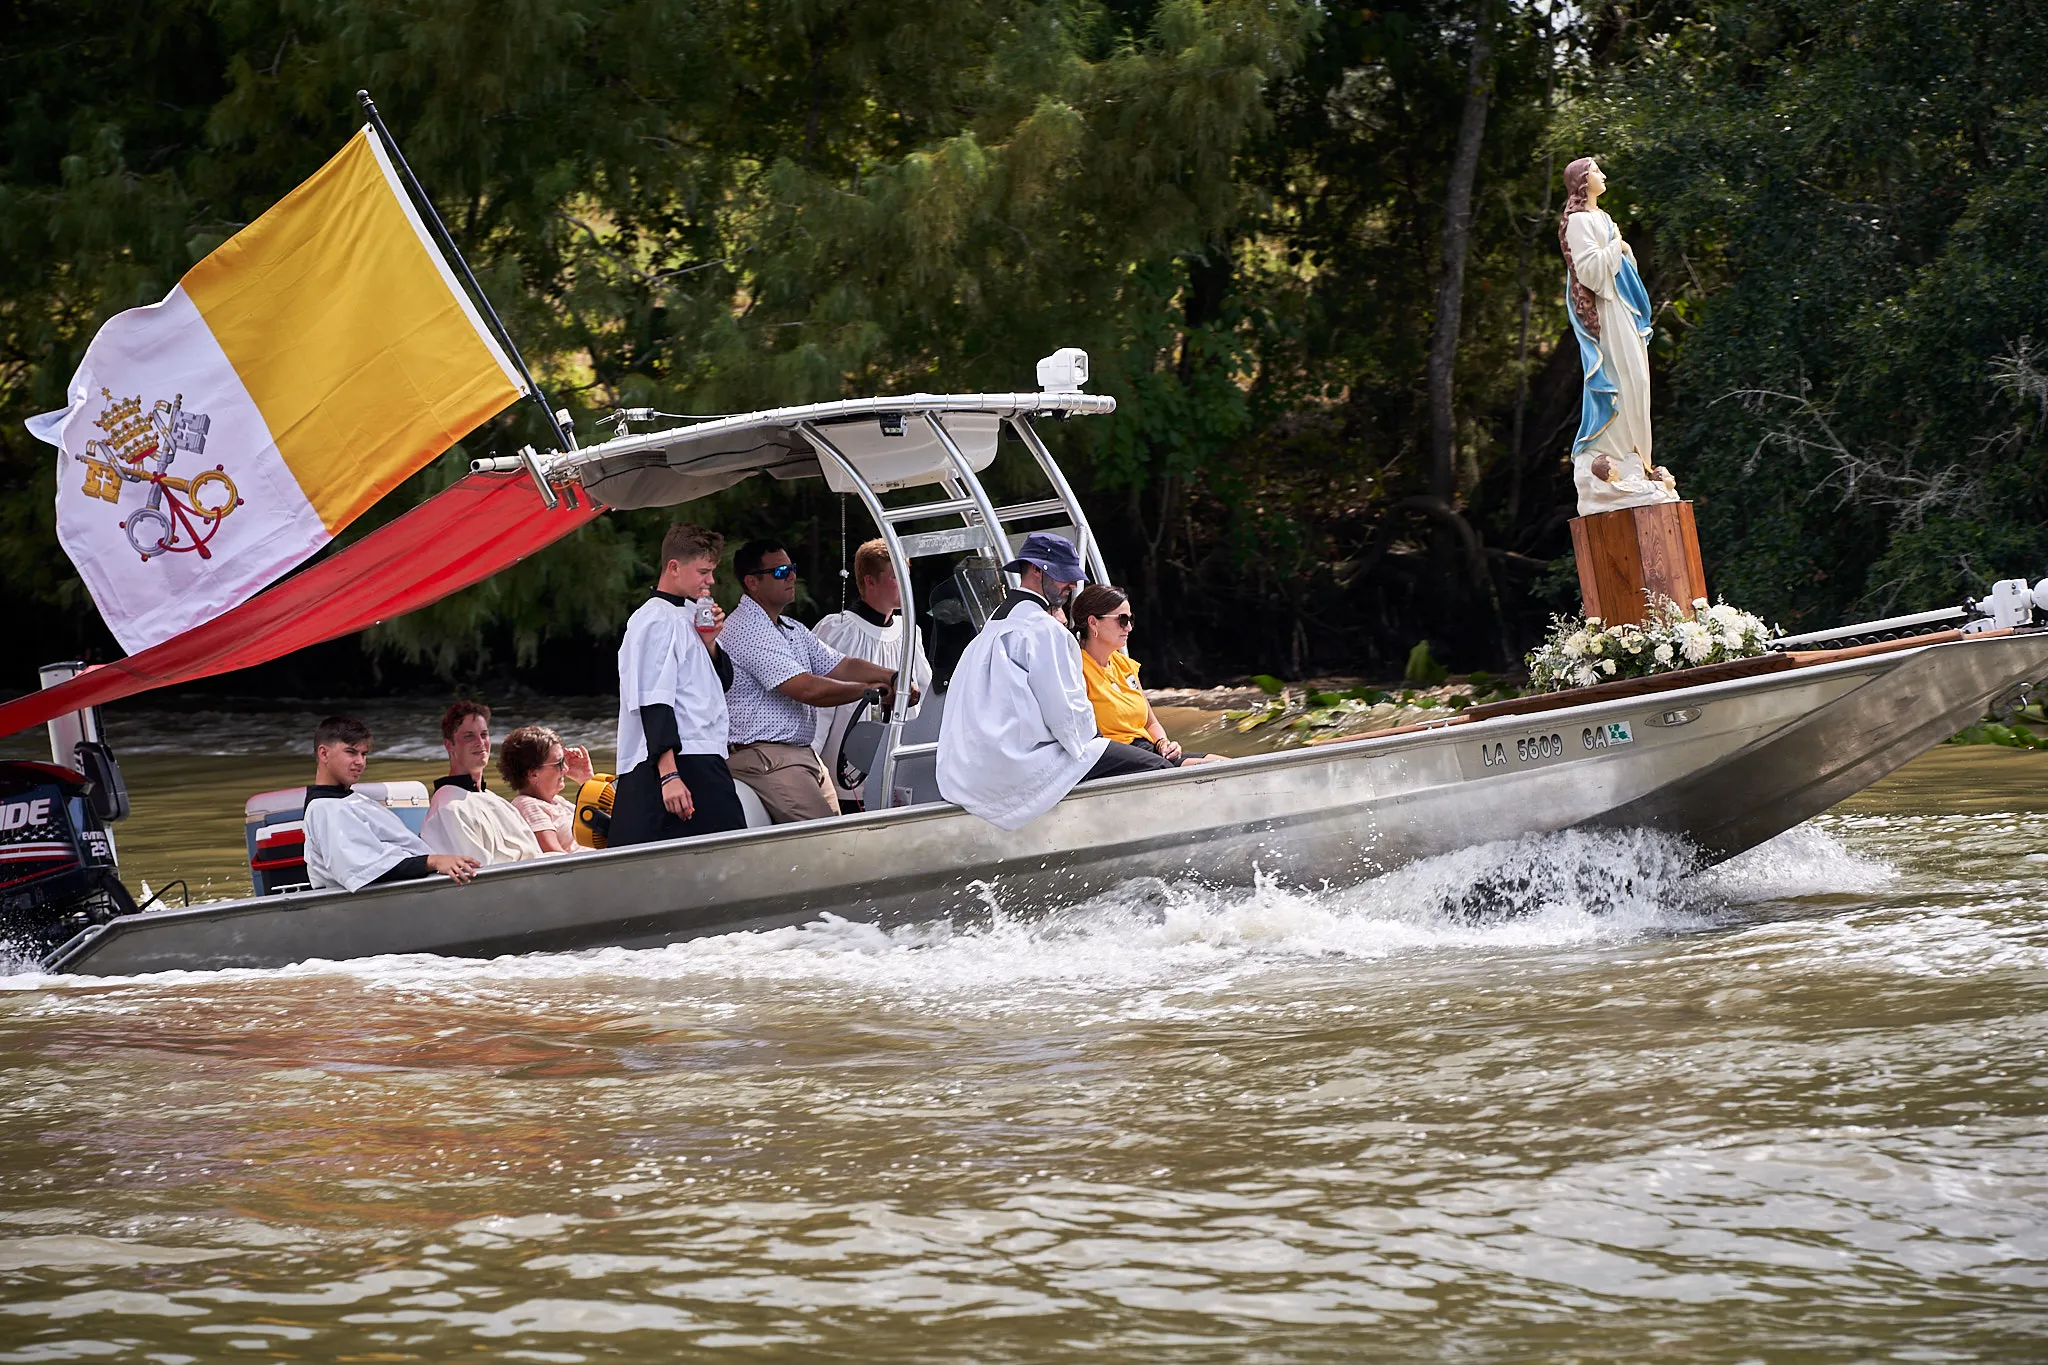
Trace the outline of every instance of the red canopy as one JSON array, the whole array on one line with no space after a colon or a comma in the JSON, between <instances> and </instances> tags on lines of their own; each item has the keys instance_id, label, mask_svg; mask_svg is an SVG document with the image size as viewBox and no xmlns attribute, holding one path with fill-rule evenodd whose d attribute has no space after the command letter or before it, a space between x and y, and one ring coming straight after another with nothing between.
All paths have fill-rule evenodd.
<instances>
[{"instance_id":1,"label":"red canopy","mask_svg":"<svg viewBox=\"0 0 2048 1365\"><path fill-rule=\"evenodd\" d=\"M494 574L589 522L599 513L595 507L545 509L531 479L524 473L473 473L385 527L199 627L115 663L88 671L62 684L0 705L0 736L16 733L67 713L158 688L247 668L416 610Z\"/></svg>"}]
</instances>

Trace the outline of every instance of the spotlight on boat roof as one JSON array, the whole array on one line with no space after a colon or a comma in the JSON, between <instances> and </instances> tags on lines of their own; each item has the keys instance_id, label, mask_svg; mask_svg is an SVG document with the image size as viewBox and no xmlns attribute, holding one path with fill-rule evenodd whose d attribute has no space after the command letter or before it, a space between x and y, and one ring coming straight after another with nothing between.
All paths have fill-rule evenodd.
<instances>
[{"instance_id":1,"label":"spotlight on boat roof","mask_svg":"<svg viewBox=\"0 0 2048 1365\"><path fill-rule=\"evenodd\" d=\"M1089 360L1087 352L1079 347L1062 348L1043 358L1037 364L1037 378L1042 391L1050 393L1078 393L1089 380Z\"/></svg>"}]
</instances>

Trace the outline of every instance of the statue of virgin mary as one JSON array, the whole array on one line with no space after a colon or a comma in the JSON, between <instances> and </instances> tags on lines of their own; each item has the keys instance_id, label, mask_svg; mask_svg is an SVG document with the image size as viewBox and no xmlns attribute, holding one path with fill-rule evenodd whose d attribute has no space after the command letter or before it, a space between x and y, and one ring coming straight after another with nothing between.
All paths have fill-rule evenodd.
<instances>
[{"instance_id":1,"label":"statue of virgin mary","mask_svg":"<svg viewBox=\"0 0 2048 1365\"><path fill-rule=\"evenodd\" d=\"M1580 351L1584 381L1581 424L1573 445L1574 478L1580 515L1678 500L1673 477L1652 458L1647 340L1651 333L1651 308L1631 250L1610 216L1596 206L1608 183L1595 160L1589 156L1572 161L1564 170L1566 201L1558 226L1566 266L1569 313Z\"/></svg>"}]
</instances>

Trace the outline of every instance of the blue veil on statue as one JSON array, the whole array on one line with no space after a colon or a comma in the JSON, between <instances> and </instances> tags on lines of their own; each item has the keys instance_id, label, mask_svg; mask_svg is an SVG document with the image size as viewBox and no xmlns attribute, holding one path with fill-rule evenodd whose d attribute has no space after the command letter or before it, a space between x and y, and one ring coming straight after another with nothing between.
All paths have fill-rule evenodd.
<instances>
[{"instance_id":1,"label":"blue veil on statue","mask_svg":"<svg viewBox=\"0 0 2048 1365\"><path fill-rule=\"evenodd\" d=\"M1569 306L1576 281L1568 264L1566 284L1567 311L1579 347L1583 380L1581 424L1571 450L1575 457L1612 424L1618 409L1619 387L1602 358L1598 339L1589 333L1576 308ZM1647 340L1652 332L1652 311L1644 285L1632 259L1623 256L1614 280L1616 292L1631 314L1639 335ZM1610 220L1607 225L1610 234L1616 232Z\"/></svg>"}]
</instances>

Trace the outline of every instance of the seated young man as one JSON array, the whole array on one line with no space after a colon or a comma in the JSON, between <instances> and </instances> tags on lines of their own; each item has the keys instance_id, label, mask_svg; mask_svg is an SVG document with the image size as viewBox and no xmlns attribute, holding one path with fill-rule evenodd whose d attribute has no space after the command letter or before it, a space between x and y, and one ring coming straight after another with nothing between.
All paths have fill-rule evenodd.
<instances>
[{"instance_id":1,"label":"seated young man","mask_svg":"<svg viewBox=\"0 0 2048 1365\"><path fill-rule=\"evenodd\" d=\"M536 858L542 852L530 828L506 798L487 789L484 773L491 753L490 709L480 702L465 700L448 706L440 722L444 746L449 758L449 772L436 780L421 838L434 853L466 855L487 866Z\"/></svg>"},{"instance_id":2,"label":"seated young man","mask_svg":"<svg viewBox=\"0 0 2048 1365\"><path fill-rule=\"evenodd\" d=\"M1101 736L1086 687L1081 651L1064 624L1063 607L1086 576L1077 546L1057 533L1032 532L1003 572L1018 574L1020 580L962 655L954 670L938 746L937 777L941 795L1003 829L1016 830L1051 809L1080 782L1170 767L1161 755Z\"/></svg>"},{"instance_id":3,"label":"seated young man","mask_svg":"<svg viewBox=\"0 0 2048 1365\"><path fill-rule=\"evenodd\" d=\"M448 756L448 772L434 781L429 811L438 811L448 803L467 794L488 791L485 779L492 748L490 725L492 713L488 706L472 700L462 700L452 704L445 710L440 722L444 748Z\"/></svg>"},{"instance_id":4,"label":"seated young man","mask_svg":"<svg viewBox=\"0 0 2048 1365\"><path fill-rule=\"evenodd\" d=\"M921 697L931 691L933 672L916 632L910 633L912 664L902 668L901 590L885 541L877 537L860 545L853 556L853 578L857 596L851 608L822 618L811 631L816 640L831 650L903 675L912 689L905 713L906 720L919 715ZM818 709L812 744L833 779L842 812L863 810L862 770L872 754L842 755L847 733L858 706L858 702Z\"/></svg>"},{"instance_id":5,"label":"seated young man","mask_svg":"<svg viewBox=\"0 0 2048 1365\"><path fill-rule=\"evenodd\" d=\"M461 884L470 881L478 860L460 855L435 853L384 805L351 790L365 770L373 735L359 719L335 716L321 722L314 734L316 765L315 782L307 787L303 817L305 856L311 883L315 889L345 888L354 891L375 884L444 875Z\"/></svg>"}]
</instances>

